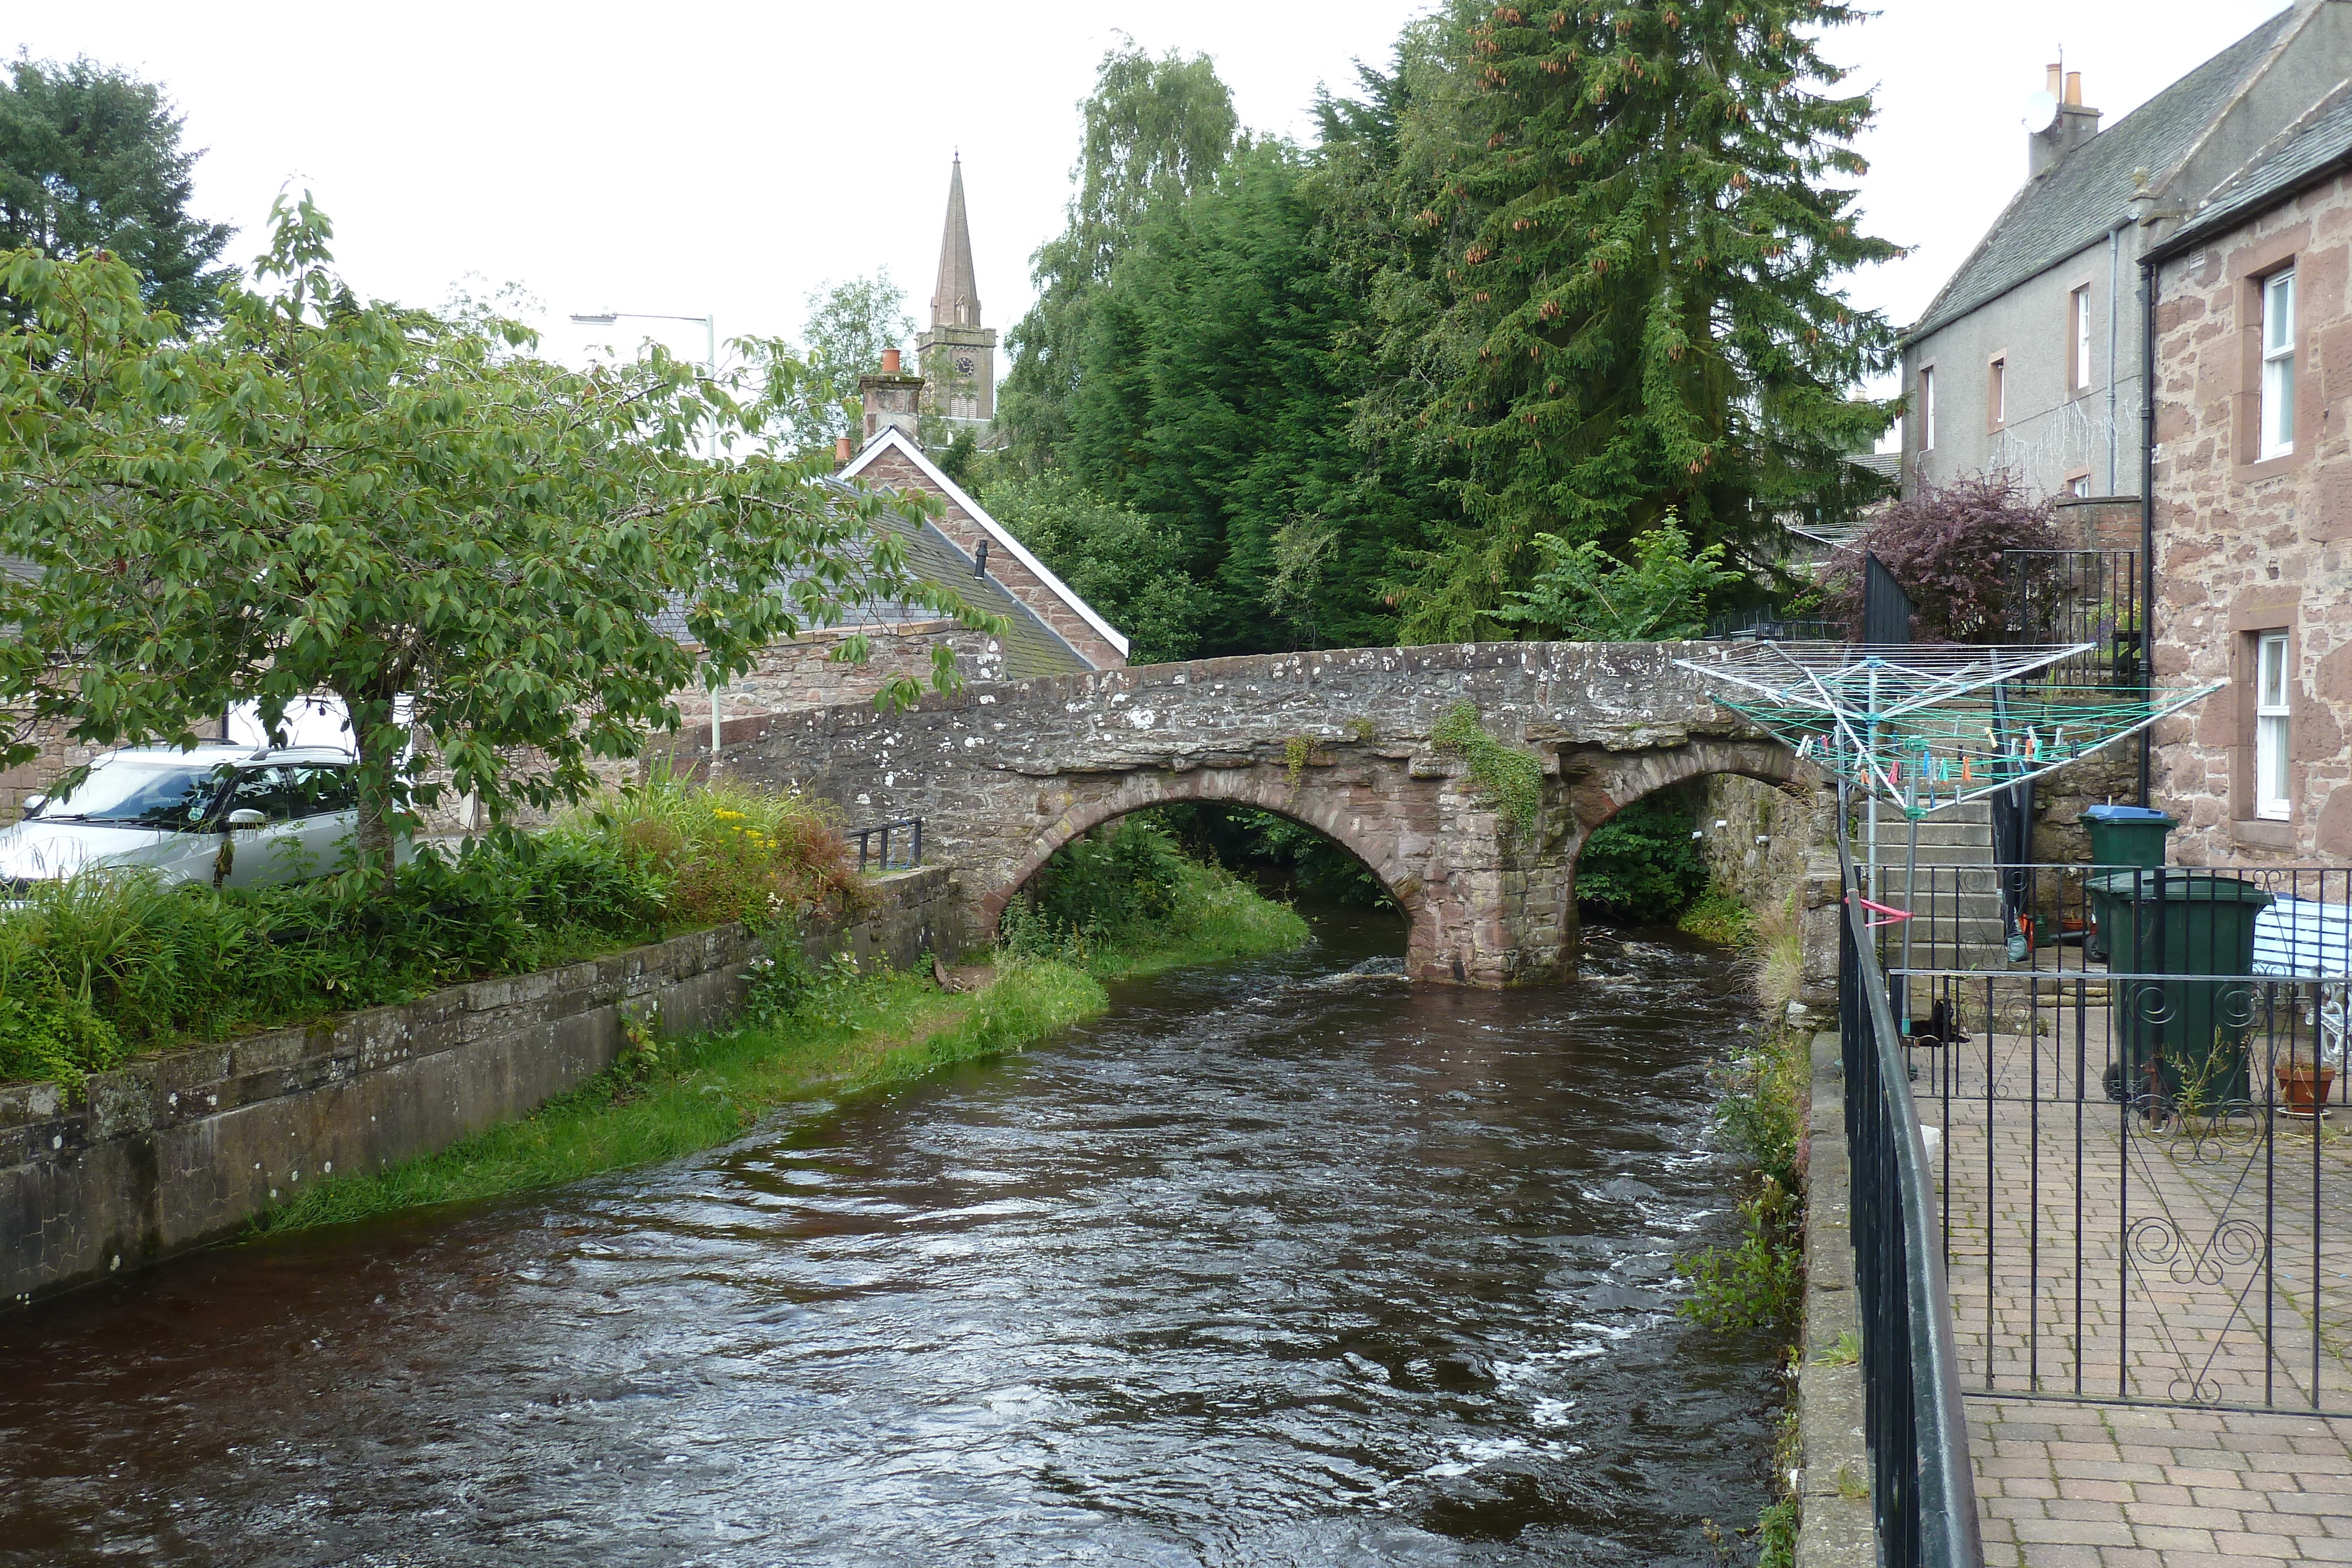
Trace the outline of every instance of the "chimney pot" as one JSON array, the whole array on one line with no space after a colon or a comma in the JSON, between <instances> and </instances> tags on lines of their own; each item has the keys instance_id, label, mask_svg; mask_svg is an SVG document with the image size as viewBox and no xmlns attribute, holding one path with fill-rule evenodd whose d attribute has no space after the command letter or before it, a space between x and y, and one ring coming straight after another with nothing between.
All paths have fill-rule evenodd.
<instances>
[{"instance_id":1,"label":"chimney pot","mask_svg":"<svg viewBox=\"0 0 2352 1568\"><path fill-rule=\"evenodd\" d=\"M853 457L853 444L851 437L846 434L837 437L835 448L835 459L838 465L846 466Z\"/></svg>"},{"instance_id":2,"label":"chimney pot","mask_svg":"<svg viewBox=\"0 0 2352 1568\"><path fill-rule=\"evenodd\" d=\"M2082 105L2082 74L2078 71L2065 72L2063 101L2066 105L2078 106Z\"/></svg>"},{"instance_id":3,"label":"chimney pot","mask_svg":"<svg viewBox=\"0 0 2352 1568\"><path fill-rule=\"evenodd\" d=\"M894 375L901 373L901 354L899 350L896 347L886 349L883 353L882 371L884 374Z\"/></svg>"},{"instance_id":4,"label":"chimney pot","mask_svg":"<svg viewBox=\"0 0 2352 1568\"><path fill-rule=\"evenodd\" d=\"M2063 92L2063 63L2051 63L2046 68L2045 90L2053 98L2059 98Z\"/></svg>"}]
</instances>

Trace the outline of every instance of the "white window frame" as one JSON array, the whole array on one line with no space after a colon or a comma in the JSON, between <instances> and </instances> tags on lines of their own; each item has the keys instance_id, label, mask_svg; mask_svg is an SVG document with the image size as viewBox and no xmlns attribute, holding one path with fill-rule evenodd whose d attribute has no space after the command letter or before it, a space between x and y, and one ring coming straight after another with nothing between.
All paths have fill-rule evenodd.
<instances>
[{"instance_id":1,"label":"white window frame","mask_svg":"<svg viewBox=\"0 0 2352 1568\"><path fill-rule=\"evenodd\" d=\"M2261 280L2261 334L2262 353L2258 461L2287 455L2294 452L2295 344L2295 272L2291 267Z\"/></svg>"},{"instance_id":2,"label":"white window frame","mask_svg":"<svg viewBox=\"0 0 2352 1568\"><path fill-rule=\"evenodd\" d=\"M2255 640L2254 684L2255 744L2254 776L2255 816L2262 820L2284 821L2290 817L2291 714L2289 706L2288 634L2283 631L2258 634Z\"/></svg>"},{"instance_id":3,"label":"white window frame","mask_svg":"<svg viewBox=\"0 0 2352 1568\"><path fill-rule=\"evenodd\" d=\"M1932 451L1935 446L1935 366L1929 365L1921 367L1918 377L1920 424L1921 438L1918 449L1923 453Z\"/></svg>"},{"instance_id":4,"label":"white window frame","mask_svg":"<svg viewBox=\"0 0 2352 1568\"><path fill-rule=\"evenodd\" d=\"M2004 429L2006 425L2006 390L2007 356L2005 351L1989 358L1988 364L1989 386L1989 426L1993 430Z\"/></svg>"},{"instance_id":5,"label":"white window frame","mask_svg":"<svg viewBox=\"0 0 2352 1568\"><path fill-rule=\"evenodd\" d=\"M2071 391L2087 391L2091 384L2091 285L2085 284L2073 290L2070 296L2070 308L2073 331Z\"/></svg>"}]
</instances>

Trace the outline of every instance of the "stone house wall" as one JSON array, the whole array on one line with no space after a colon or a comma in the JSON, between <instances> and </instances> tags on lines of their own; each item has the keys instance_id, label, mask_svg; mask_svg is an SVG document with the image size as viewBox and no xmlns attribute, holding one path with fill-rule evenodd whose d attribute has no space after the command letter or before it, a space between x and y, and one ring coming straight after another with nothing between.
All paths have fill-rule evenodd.
<instances>
[{"instance_id":1,"label":"stone house wall","mask_svg":"<svg viewBox=\"0 0 2352 1568\"><path fill-rule=\"evenodd\" d=\"M2347 239L2352 239L2352 180L2339 173L2197 249L2162 262L2158 272L2155 671L2164 683L2222 682L2221 689L2156 729L2152 803L2182 819L2172 849L2180 864L2352 858L2352 801L2346 737L2352 729L2352 436L2341 413L2352 395L2352 302L2347 299ZM2296 272L2294 452L2258 461L2261 279L2289 264ZM2254 637L2273 629L2288 632L2290 734L2289 819L2259 821L2254 810Z\"/></svg>"},{"instance_id":2,"label":"stone house wall","mask_svg":"<svg viewBox=\"0 0 2352 1568\"><path fill-rule=\"evenodd\" d=\"M0 827L18 821L26 797L45 791L58 778L70 768L89 761L93 754L89 747L69 741L53 726L38 726L33 737L41 748L39 755L26 763L0 771Z\"/></svg>"}]
</instances>

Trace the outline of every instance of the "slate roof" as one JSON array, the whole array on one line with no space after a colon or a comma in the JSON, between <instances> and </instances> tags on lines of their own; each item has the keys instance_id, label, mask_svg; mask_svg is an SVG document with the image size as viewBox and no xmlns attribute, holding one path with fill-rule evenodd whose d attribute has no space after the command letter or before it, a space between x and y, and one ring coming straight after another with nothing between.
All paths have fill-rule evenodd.
<instances>
[{"instance_id":1,"label":"slate roof","mask_svg":"<svg viewBox=\"0 0 2352 1568\"><path fill-rule=\"evenodd\" d=\"M2230 228L2329 173L2352 157L2352 98L2348 96L2223 183L2182 226L2150 252L2154 256L2166 256L2200 242L2217 231Z\"/></svg>"},{"instance_id":2,"label":"slate roof","mask_svg":"<svg viewBox=\"0 0 2352 1568\"><path fill-rule=\"evenodd\" d=\"M2095 243L2126 215L2136 169L2146 168L2158 183L2235 96L2295 16L2292 8L2273 16L2067 154L2052 171L2022 188L1905 337L1915 341Z\"/></svg>"},{"instance_id":3,"label":"slate roof","mask_svg":"<svg viewBox=\"0 0 2352 1568\"><path fill-rule=\"evenodd\" d=\"M1009 630L996 640L1003 660L1001 679L1013 680L1086 671L1093 667L1074 648L992 576L976 576L972 559L928 521L916 529L893 517L883 524L906 540L908 568L920 580L952 590L973 607L1005 618ZM940 613L926 606L875 598L845 606L840 628L877 632L907 622L938 620ZM656 618L655 625L681 642L689 640L683 603L676 603Z\"/></svg>"}]
</instances>

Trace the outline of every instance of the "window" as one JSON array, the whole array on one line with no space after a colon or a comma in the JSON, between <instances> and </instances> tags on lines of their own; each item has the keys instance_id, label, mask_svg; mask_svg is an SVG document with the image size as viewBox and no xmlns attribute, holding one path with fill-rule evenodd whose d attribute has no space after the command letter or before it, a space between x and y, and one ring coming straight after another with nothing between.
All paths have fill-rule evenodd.
<instances>
[{"instance_id":1,"label":"window","mask_svg":"<svg viewBox=\"0 0 2352 1568\"><path fill-rule=\"evenodd\" d=\"M2259 634L2256 641L2255 696L2255 814L2260 819L2286 820L2290 813L2288 794L2289 732L2286 667L2287 634L2280 632Z\"/></svg>"},{"instance_id":2,"label":"window","mask_svg":"<svg viewBox=\"0 0 2352 1568\"><path fill-rule=\"evenodd\" d=\"M1931 451L1935 445L1935 394L1934 367L1930 366L1920 369L1918 380L1919 451Z\"/></svg>"},{"instance_id":3,"label":"window","mask_svg":"<svg viewBox=\"0 0 2352 1568\"><path fill-rule=\"evenodd\" d=\"M2070 297L2071 338L2069 386L2072 391L2086 390L2091 385L2091 333L2090 287L2085 285L2074 290Z\"/></svg>"},{"instance_id":4,"label":"window","mask_svg":"<svg viewBox=\"0 0 2352 1568\"><path fill-rule=\"evenodd\" d=\"M2086 497L2091 494L2088 470L2081 470L2069 475L2063 481L2063 488L2065 495L2075 497Z\"/></svg>"},{"instance_id":5,"label":"window","mask_svg":"<svg viewBox=\"0 0 2352 1568\"><path fill-rule=\"evenodd\" d=\"M1997 430L2006 423L2006 363L2004 355L1991 359L1989 369L1988 402L1989 425Z\"/></svg>"},{"instance_id":6,"label":"window","mask_svg":"<svg viewBox=\"0 0 2352 1568\"><path fill-rule=\"evenodd\" d=\"M2288 455L2293 452L2294 356L2294 274L2292 267L2264 279L2262 285L2262 370L2259 457L2263 459Z\"/></svg>"}]
</instances>

